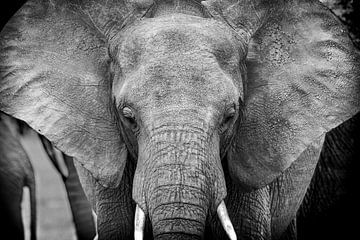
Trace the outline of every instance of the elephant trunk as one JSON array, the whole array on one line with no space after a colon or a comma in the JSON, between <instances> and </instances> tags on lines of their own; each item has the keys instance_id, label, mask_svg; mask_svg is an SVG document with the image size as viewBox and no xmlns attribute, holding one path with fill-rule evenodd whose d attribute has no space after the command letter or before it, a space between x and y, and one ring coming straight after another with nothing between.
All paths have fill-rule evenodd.
<instances>
[{"instance_id":1,"label":"elephant trunk","mask_svg":"<svg viewBox=\"0 0 360 240\"><path fill-rule=\"evenodd\" d=\"M152 137L154 141L140 149L138 164L134 180L133 198L142 210L148 214L152 224L153 230L154 239L202 239L205 228L206 219L209 212L215 213L217 207L226 196L226 191L225 182L220 162L218 142L212 138L203 133L197 133L199 127L196 130L190 131L167 130Z\"/></svg>"},{"instance_id":2,"label":"elephant trunk","mask_svg":"<svg viewBox=\"0 0 360 240\"><path fill-rule=\"evenodd\" d=\"M191 170L192 166L178 165L169 165L155 172L155 176L160 184L151 187L148 192L149 206L149 213L153 228L153 232L155 239L201 239L205 226L205 222L212 197L208 187L208 182L205 176L200 176L196 170ZM195 180L195 175L198 180Z\"/></svg>"}]
</instances>

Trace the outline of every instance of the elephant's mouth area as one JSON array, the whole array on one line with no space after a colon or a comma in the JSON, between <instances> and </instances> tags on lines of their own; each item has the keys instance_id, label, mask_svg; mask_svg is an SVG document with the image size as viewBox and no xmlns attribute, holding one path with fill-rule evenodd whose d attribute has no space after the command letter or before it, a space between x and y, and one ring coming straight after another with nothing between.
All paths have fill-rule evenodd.
<instances>
[{"instance_id":1,"label":"elephant's mouth area","mask_svg":"<svg viewBox=\"0 0 360 240\"><path fill-rule=\"evenodd\" d=\"M151 224L152 228L144 233L144 239L229 239L233 240L238 239L271 239L271 223L270 208L262 204L270 199L269 198L255 203L256 199L251 199L259 196L268 190L264 190L260 193L250 194L254 196L244 195L241 199L239 205L235 206L229 203L229 207L228 211L230 224L234 223L233 231L228 231L220 218L218 214L210 214L204 211L201 206L195 206L191 204L180 202L169 205L163 203L154 210L152 216L147 224ZM182 217L177 217L179 213ZM200 215L205 218L199 218Z\"/></svg>"},{"instance_id":2,"label":"elephant's mouth area","mask_svg":"<svg viewBox=\"0 0 360 240\"><path fill-rule=\"evenodd\" d=\"M186 200L181 196L177 202L173 201L170 203L159 203L150 208L144 218L144 225L142 231L143 239L231 239L225 230L217 213L209 211L208 208L203 209L202 205L206 205L207 201L205 197L196 196L198 204L194 204ZM236 185L232 185L226 176L228 193L224 200L229 218L233 224L237 239L271 239L271 230L270 203L271 197L269 187L250 192L244 193L238 190ZM130 228L126 229L120 225L116 227L112 225L111 235L106 221L104 224L99 225L99 239L116 239L124 235L123 231L128 232L129 237L134 235L134 222L136 215L132 209L123 209L118 212L128 211L132 213L133 219L128 223ZM154 202L157 197L164 196L171 199L170 189L174 190L174 188L165 185L155 189L151 197ZM173 198L178 193L192 191L192 186L178 186L177 191L173 191ZM112 209L113 203L109 203L103 207ZM112 219L122 218L122 215L118 215ZM120 190L123 192L131 189L127 188ZM131 191L127 194L131 195Z\"/></svg>"},{"instance_id":3,"label":"elephant's mouth area","mask_svg":"<svg viewBox=\"0 0 360 240\"><path fill-rule=\"evenodd\" d=\"M211 210L214 203L214 192L210 185L214 185L210 177L202 172L194 169L199 169L192 166L186 166L177 164L164 167L157 167L157 171L147 171L154 174L147 179L157 179L152 183L148 180L145 184L144 195L138 195L140 200L145 199L144 204L141 209L145 207L146 215L148 215L152 226L152 233L155 239L169 239L168 236L183 236L180 238L171 237L170 239L187 239L186 236L190 239L201 239L205 230L206 220L208 215ZM219 193L218 198L222 200L227 192L223 192L223 194Z\"/></svg>"},{"instance_id":4,"label":"elephant's mouth area","mask_svg":"<svg viewBox=\"0 0 360 240\"><path fill-rule=\"evenodd\" d=\"M142 236L147 220L151 225L152 236L156 239L203 239L207 220L209 214L217 214L222 217L221 226L227 226L227 231L234 235L234 231L223 201L226 196L226 190L224 177L219 156L219 150L216 146L217 138L210 138L206 132L200 133L195 131L188 132L168 131L158 133L151 137L159 141L154 143L150 142L145 146L140 145L138 163L134 176L133 193L133 198L137 204L135 218L135 234ZM205 146L214 146L211 150Z\"/></svg>"},{"instance_id":5,"label":"elephant's mouth area","mask_svg":"<svg viewBox=\"0 0 360 240\"><path fill-rule=\"evenodd\" d=\"M227 185L228 192L227 196L223 198L227 216L223 220L218 211L210 211L208 193L191 185L181 184L164 184L153 189L149 195L148 201L155 204L150 204L147 213L149 220L147 224L152 224L151 232L148 232L144 235L150 235L155 239L271 239L271 195L269 186L250 192L241 192L236 185L232 185L229 181Z\"/></svg>"}]
</instances>

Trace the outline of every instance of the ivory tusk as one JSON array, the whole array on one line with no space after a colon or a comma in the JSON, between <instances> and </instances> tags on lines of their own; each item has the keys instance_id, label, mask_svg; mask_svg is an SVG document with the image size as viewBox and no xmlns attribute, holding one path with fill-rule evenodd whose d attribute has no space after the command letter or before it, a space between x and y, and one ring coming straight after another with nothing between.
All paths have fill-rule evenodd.
<instances>
[{"instance_id":1,"label":"ivory tusk","mask_svg":"<svg viewBox=\"0 0 360 240\"><path fill-rule=\"evenodd\" d=\"M96 235L93 240L98 240L98 236L97 223L97 215L94 210L92 210L92 214L95 227Z\"/></svg>"},{"instance_id":2,"label":"ivory tusk","mask_svg":"<svg viewBox=\"0 0 360 240\"><path fill-rule=\"evenodd\" d=\"M135 223L134 221L135 226L134 237L135 240L143 240L143 234L145 223L145 214L141 208L137 205L136 204L135 219Z\"/></svg>"},{"instance_id":3,"label":"ivory tusk","mask_svg":"<svg viewBox=\"0 0 360 240\"><path fill-rule=\"evenodd\" d=\"M228 215L227 209L225 204L223 200L218 207L217 209L217 213L221 223L227 234L231 240L237 240L237 237L234 229L230 219Z\"/></svg>"}]
</instances>

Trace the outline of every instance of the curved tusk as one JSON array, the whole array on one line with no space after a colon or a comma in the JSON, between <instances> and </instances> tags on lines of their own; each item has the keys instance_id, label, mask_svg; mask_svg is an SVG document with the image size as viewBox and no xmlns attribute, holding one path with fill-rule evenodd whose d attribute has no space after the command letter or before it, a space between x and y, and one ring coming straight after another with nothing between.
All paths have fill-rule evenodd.
<instances>
[{"instance_id":1,"label":"curved tusk","mask_svg":"<svg viewBox=\"0 0 360 240\"><path fill-rule=\"evenodd\" d=\"M135 219L135 223L134 221L135 226L134 237L135 240L143 240L143 234L145 223L145 214L141 208L137 205L136 204Z\"/></svg>"},{"instance_id":2,"label":"curved tusk","mask_svg":"<svg viewBox=\"0 0 360 240\"><path fill-rule=\"evenodd\" d=\"M217 213L221 223L227 234L231 240L237 240L237 237L234 229L230 219L228 215L227 209L225 204L223 200L218 207L217 209Z\"/></svg>"},{"instance_id":3,"label":"curved tusk","mask_svg":"<svg viewBox=\"0 0 360 240\"><path fill-rule=\"evenodd\" d=\"M94 222L96 235L93 240L98 240L98 236L97 221L97 215L93 209L92 211L93 220Z\"/></svg>"}]
</instances>

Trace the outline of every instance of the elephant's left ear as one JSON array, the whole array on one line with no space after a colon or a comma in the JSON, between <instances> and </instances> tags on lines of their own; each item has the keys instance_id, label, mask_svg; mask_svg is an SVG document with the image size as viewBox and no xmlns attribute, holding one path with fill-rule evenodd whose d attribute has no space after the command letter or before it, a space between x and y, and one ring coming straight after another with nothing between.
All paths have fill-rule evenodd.
<instances>
[{"instance_id":1,"label":"elephant's left ear","mask_svg":"<svg viewBox=\"0 0 360 240\"><path fill-rule=\"evenodd\" d=\"M233 177L242 184L249 187L260 187L269 183L291 165L309 145L330 130L356 114L360 108L360 58L345 29L332 13L317 1L307 1L227 0L221 1L211 0L206 4L210 12L220 20L222 16L244 39L248 39L247 73L244 82L244 115L238 124L238 129L232 147L228 153L228 159L229 169Z\"/></svg>"},{"instance_id":2,"label":"elephant's left ear","mask_svg":"<svg viewBox=\"0 0 360 240\"><path fill-rule=\"evenodd\" d=\"M107 39L120 30L126 18L131 20L133 9L128 9L123 0L94 1L30 0L19 10L3 29L0 36L0 110L26 122L33 128L52 142L62 151L78 160L102 185L114 187L119 184L126 163L127 151L118 127L111 97L111 81L109 71L109 59L107 51Z\"/></svg>"}]
</instances>

